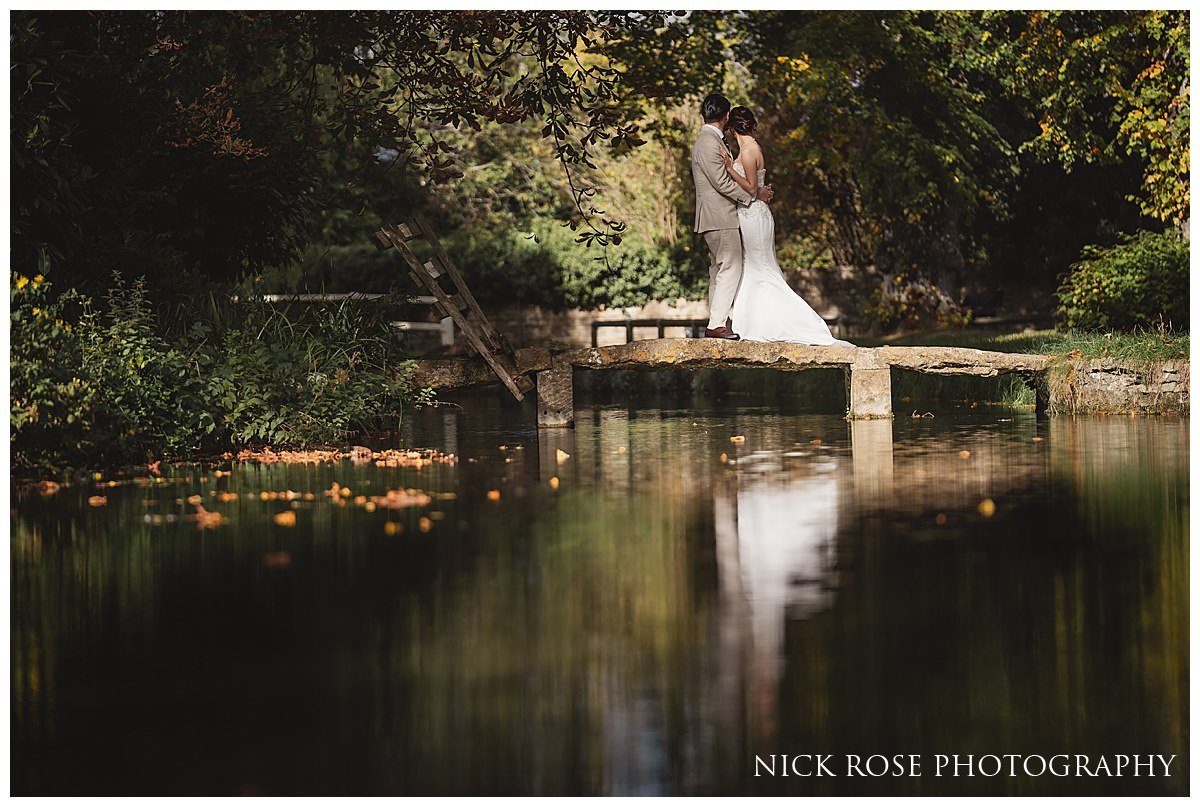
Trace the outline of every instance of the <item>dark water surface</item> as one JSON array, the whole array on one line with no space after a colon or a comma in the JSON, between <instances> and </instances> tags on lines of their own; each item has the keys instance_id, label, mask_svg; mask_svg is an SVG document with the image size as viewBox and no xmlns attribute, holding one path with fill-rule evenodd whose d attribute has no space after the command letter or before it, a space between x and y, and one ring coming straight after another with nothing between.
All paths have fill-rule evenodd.
<instances>
[{"instance_id":1,"label":"dark water surface","mask_svg":"<svg viewBox=\"0 0 1200 807\"><path fill-rule=\"evenodd\" d=\"M741 405L722 409L598 407L579 409L577 429L537 434L530 410L424 411L407 423L404 443L456 453L460 462L415 469L350 463L300 466L242 464L162 469L175 483L14 492L11 520L12 786L15 794L1183 794L1188 792L1188 422L1173 418L1034 419L1033 414L971 411L851 425L834 416ZM935 755L1177 755L1169 777L1028 776L934 776ZM921 777L754 777L756 754L921 755ZM375 512L322 495L336 481L361 496L408 488L435 494L429 505ZM193 493L227 522L207 531L183 519ZM295 502L295 527L274 523L289 502L261 499L263 490L316 494Z\"/></svg>"}]
</instances>

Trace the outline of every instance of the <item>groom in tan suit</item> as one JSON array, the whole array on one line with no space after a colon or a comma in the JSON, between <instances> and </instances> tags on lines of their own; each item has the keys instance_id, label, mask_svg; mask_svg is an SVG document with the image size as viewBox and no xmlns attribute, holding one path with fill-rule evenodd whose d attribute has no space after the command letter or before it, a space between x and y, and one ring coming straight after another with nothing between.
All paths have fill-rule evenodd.
<instances>
[{"instance_id":1,"label":"groom in tan suit","mask_svg":"<svg viewBox=\"0 0 1200 807\"><path fill-rule=\"evenodd\" d=\"M774 192L769 184L760 188L755 198L728 176L721 154L728 150L724 140L724 130L728 122L731 103L721 94L711 94L702 101L701 113L705 122L693 147L692 170L696 195L695 232L703 235L710 254L710 281L708 297L711 315L704 336L737 340L739 336L728 327L728 317L742 276L743 257L737 210L738 204L749 205L757 198L769 202Z\"/></svg>"}]
</instances>

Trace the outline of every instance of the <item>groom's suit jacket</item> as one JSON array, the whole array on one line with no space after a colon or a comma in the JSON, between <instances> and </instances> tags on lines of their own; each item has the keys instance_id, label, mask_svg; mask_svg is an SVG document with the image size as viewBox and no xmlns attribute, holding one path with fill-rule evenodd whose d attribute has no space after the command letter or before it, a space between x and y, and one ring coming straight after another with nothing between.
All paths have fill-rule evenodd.
<instances>
[{"instance_id":1,"label":"groom's suit jacket","mask_svg":"<svg viewBox=\"0 0 1200 807\"><path fill-rule=\"evenodd\" d=\"M692 169L696 199L695 232L700 233L709 231L738 228L737 202L749 205L754 198L728 175L721 157L722 152L726 147L723 139L714 127L705 124L701 129L693 148Z\"/></svg>"}]
</instances>

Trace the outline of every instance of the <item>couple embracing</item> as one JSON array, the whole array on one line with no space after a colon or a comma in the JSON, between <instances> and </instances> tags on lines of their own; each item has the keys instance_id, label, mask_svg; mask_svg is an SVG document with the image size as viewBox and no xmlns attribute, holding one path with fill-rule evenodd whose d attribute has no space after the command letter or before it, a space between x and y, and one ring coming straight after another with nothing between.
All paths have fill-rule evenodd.
<instances>
[{"instance_id":1,"label":"couple embracing","mask_svg":"<svg viewBox=\"0 0 1200 807\"><path fill-rule=\"evenodd\" d=\"M709 321L704 336L713 338L796 342L808 344L852 347L851 343L835 339L822 317L789 287L776 260L774 245L774 220L768 205L774 190L765 183L766 172L763 154L754 136L757 120L746 106L733 107L723 95L711 94L700 105L704 123L693 148L692 170L696 193L695 232L702 234L710 254ZM735 162L725 141L727 130L733 133L740 149Z\"/></svg>"}]
</instances>

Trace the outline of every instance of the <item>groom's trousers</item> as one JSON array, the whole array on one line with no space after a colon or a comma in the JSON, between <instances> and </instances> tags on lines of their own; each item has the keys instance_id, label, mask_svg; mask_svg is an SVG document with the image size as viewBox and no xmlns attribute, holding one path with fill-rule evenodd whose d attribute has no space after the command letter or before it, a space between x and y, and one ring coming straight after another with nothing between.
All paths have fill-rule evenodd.
<instances>
[{"instance_id":1,"label":"groom's trousers","mask_svg":"<svg viewBox=\"0 0 1200 807\"><path fill-rule=\"evenodd\" d=\"M703 233L706 244L710 253L710 278L708 299L710 308L709 329L725 327L742 277L743 269L743 253L740 229L732 229L710 230Z\"/></svg>"}]
</instances>

